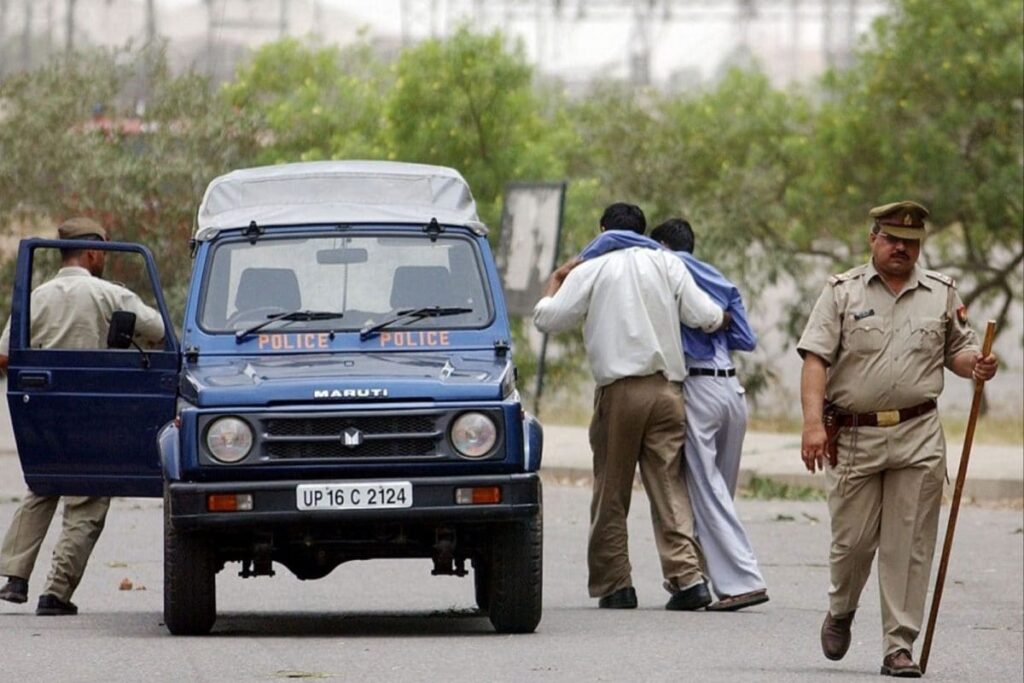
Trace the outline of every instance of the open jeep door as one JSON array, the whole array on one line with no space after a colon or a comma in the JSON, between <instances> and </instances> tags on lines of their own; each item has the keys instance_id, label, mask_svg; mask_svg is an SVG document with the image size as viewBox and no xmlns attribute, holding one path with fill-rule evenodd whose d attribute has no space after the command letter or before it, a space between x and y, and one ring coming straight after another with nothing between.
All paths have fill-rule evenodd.
<instances>
[{"instance_id":1,"label":"open jeep door","mask_svg":"<svg viewBox=\"0 0 1024 683\"><path fill-rule=\"evenodd\" d=\"M122 243L28 239L20 243L12 303L7 396L19 455L28 487L40 495L161 496L162 480L156 433L174 417L179 365L178 343L166 309L152 254L144 246ZM134 291L161 312L165 330L163 346L155 349L31 349L31 289L54 274L59 260L57 249L64 247L107 250L107 275L132 282Z\"/></svg>"}]
</instances>

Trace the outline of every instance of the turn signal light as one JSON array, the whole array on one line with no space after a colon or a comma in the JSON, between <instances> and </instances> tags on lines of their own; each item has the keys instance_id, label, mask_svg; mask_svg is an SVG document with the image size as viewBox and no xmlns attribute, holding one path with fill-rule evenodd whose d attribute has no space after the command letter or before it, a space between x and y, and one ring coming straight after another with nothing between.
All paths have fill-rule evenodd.
<instances>
[{"instance_id":1,"label":"turn signal light","mask_svg":"<svg viewBox=\"0 0 1024 683\"><path fill-rule=\"evenodd\" d=\"M501 488L496 486L484 487L457 488L455 492L455 503L461 505L496 504L501 502Z\"/></svg>"},{"instance_id":2,"label":"turn signal light","mask_svg":"<svg viewBox=\"0 0 1024 683\"><path fill-rule=\"evenodd\" d=\"M214 512L252 511L253 507L253 498L252 494L210 494L207 498L207 505L208 511Z\"/></svg>"}]
</instances>

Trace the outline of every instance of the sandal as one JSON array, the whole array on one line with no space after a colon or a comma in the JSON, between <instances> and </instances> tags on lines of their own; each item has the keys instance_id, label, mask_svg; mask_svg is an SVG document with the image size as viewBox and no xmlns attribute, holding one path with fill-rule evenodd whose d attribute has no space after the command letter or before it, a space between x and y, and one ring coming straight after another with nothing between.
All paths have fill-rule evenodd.
<instances>
[{"instance_id":1,"label":"sandal","mask_svg":"<svg viewBox=\"0 0 1024 683\"><path fill-rule=\"evenodd\" d=\"M734 611L756 605L765 603L769 601L769 597L766 589L761 589L733 596L727 596L712 604L706 607L706 611Z\"/></svg>"}]
</instances>

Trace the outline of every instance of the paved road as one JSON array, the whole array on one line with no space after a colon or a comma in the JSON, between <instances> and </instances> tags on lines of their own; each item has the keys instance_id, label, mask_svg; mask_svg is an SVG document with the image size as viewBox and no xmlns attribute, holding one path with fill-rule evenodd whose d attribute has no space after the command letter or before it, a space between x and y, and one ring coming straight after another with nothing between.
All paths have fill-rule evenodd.
<instances>
[{"instance_id":1,"label":"paved road","mask_svg":"<svg viewBox=\"0 0 1024 683\"><path fill-rule=\"evenodd\" d=\"M734 614L666 613L646 503L640 493L630 517L632 557L641 609L628 612L600 612L585 593L585 547L589 493L585 487L548 484L545 493L545 613L536 635L496 636L485 619L473 611L471 580L430 576L428 561L377 561L345 564L324 580L302 583L281 569L276 577L241 580L232 564L218 576L220 618L209 638L175 638L162 627L161 502L148 499L117 499L76 600L83 612L75 618L38 618L26 607L0 603L0 679L12 681L270 681L301 677L343 681L473 680L518 683L526 681L879 681L880 632L876 585L870 583L855 628L855 643L845 661L831 664L819 654L817 632L825 605L827 512L823 503L740 501L740 510L761 560L773 600L762 607ZM1019 511L967 508L963 510L929 677L933 681L1021 681L1024 665L1022 558L1022 517ZM0 500L0 528L6 528L16 506L7 485ZM43 582L44 561L32 580L32 602ZM10 456L0 456L3 472L18 467ZM131 581L134 590L118 590L123 579ZM48 558L53 538L43 548L41 560Z\"/></svg>"}]
</instances>

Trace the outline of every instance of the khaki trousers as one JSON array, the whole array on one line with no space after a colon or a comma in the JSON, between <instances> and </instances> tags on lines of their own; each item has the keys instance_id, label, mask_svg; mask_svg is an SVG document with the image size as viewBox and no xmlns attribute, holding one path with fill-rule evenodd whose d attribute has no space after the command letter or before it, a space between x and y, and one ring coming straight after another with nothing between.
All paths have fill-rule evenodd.
<instances>
[{"instance_id":1,"label":"khaki trousers","mask_svg":"<svg viewBox=\"0 0 1024 683\"><path fill-rule=\"evenodd\" d=\"M54 548L51 567L43 593L53 595L65 602L70 600L82 577L94 546L104 526L110 503L110 498L65 496L61 534ZM0 575L16 577L29 580L41 545L47 532L61 496L40 496L29 491L15 513L0 550Z\"/></svg>"},{"instance_id":2,"label":"khaki trousers","mask_svg":"<svg viewBox=\"0 0 1024 683\"><path fill-rule=\"evenodd\" d=\"M596 390L594 411L589 434L593 455L594 481L588 551L589 593L590 597L601 597L632 584L628 548L627 519L637 463L650 504L655 538L667 590L673 592L703 580L700 549L694 538L692 510L682 474L681 459L685 424L684 405L680 386L659 374L625 378Z\"/></svg>"},{"instance_id":3,"label":"khaki trousers","mask_svg":"<svg viewBox=\"0 0 1024 683\"><path fill-rule=\"evenodd\" d=\"M843 616L856 609L877 548L884 651L887 655L904 648L910 651L921 628L935 546L945 467L945 443L937 411L891 427L861 427L842 431L839 440L839 463L827 471L832 531L830 558L830 611L833 616Z\"/></svg>"}]
</instances>

